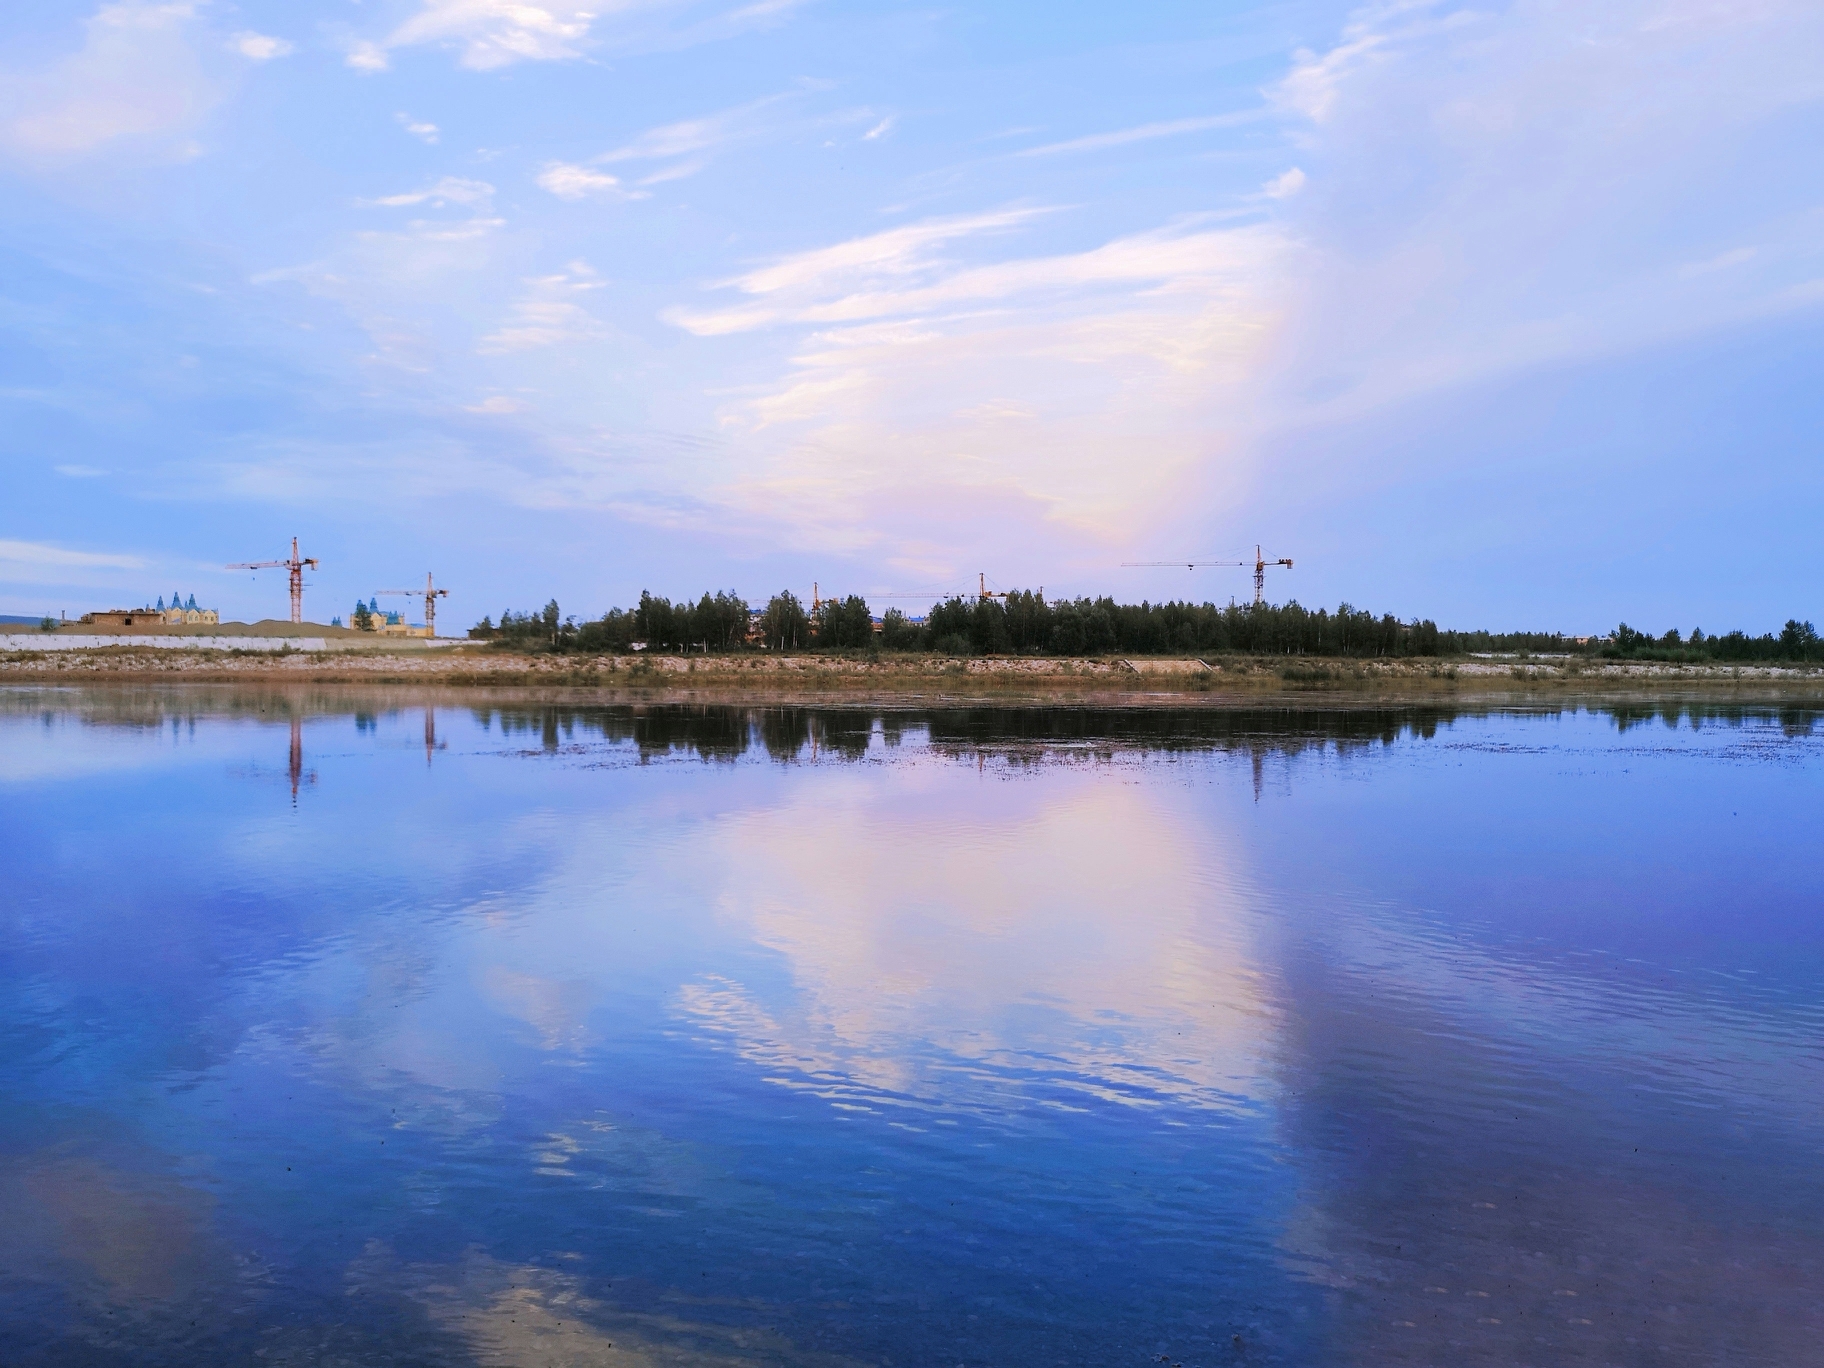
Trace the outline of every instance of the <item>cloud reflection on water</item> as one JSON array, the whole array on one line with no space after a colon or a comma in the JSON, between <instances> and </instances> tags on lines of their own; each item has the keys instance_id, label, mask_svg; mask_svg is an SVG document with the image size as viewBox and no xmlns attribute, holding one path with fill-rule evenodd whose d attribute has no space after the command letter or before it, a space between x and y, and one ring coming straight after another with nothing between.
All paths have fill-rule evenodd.
<instances>
[{"instance_id":1,"label":"cloud reflection on water","mask_svg":"<svg viewBox=\"0 0 1824 1368\"><path fill-rule=\"evenodd\" d=\"M1224 835L1149 789L1101 775L1056 776L1047 784L987 781L951 766L907 772L892 786L845 775L793 793L779 805L742 813L716 835L727 865L716 899L719 926L782 957L790 986L765 987L710 975L685 986L682 1008L782 1083L885 1105L995 1110L1084 1095L1121 1103L1233 1108L1258 1093L1260 1059L1271 1027L1252 957L1247 907Z\"/></svg>"}]
</instances>

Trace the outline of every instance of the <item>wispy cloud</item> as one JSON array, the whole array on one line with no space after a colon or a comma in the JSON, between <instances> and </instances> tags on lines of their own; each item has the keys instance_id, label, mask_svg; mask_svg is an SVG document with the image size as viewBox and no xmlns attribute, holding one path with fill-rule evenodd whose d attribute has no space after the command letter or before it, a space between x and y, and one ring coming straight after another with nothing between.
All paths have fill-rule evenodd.
<instances>
[{"instance_id":1,"label":"wispy cloud","mask_svg":"<svg viewBox=\"0 0 1824 1368\"><path fill-rule=\"evenodd\" d=\"M547 61L573 59L582 55L596 12L585 6L561 0L424 0L422 7L383 39L357 42L346 57L348 65L364 72L380 72L390 67L390 50L424 44L454 47L460 51L460 65L475 70L490 70L521 61Z\"/></svg>"},{"instance_id":2,"label":"wispy cloud","mask_svg":"<svg viewBox=\"0 0 1824 1368\"><path fill-rule=\"evenodd\" d=\"M1727 250L1705 260L1687 263L1679 268L1679 275L1687 278L1725 271L1748 264L1757 257L1757 249L1751 245Z\"/></svg>"},{"instance_id":3,"label":"wispy cloud","mask_svg":"<svg viewBox=\"0 0 1824 1368\"><path fill-rule=\"evenodd\" d=\"M470 356L477 313L499 308L498 267L503 220L482 210L449 216L413 218L398 226L357 232L336 250L316 260L258 274L250 282L258 287L293 283L314 295L337 303L369 339L371 351L350 359L416 376L431 375L450 365L452 356Z\"/></svg>"},{"instance_id":4,"label":"wispy cloud","mask_svg":"<svg viewBox=\"0 0 1824 1368\"><path fill-rule=\"evenodd\" d=\"M366 205L388 207L408 207L422 205L437 207L452 204L467 206L484 205L490 201L495 191L493 186L485 182L457 177L444 177L435 184L422 190L397 194L361 202Z\"/></svg>"},{"instance_id":5,"label":"wispy cloud","mask_svg":"<svg viewBox=\"0 0 1824 1368\"><path fill-rule=\"evenodd\" d=\"M705 163L697 159L688 159L655 171L641 178L636 184L646 187L687 178L701 171Z\"/></svg>"},{"instance_id":6,"label":"wispy cloud","mask_svg":"<svg viewBox=\"0 0 1824 1368\"><path fill-rule=\"evenodd\" d=\"M145 568L148 563L143 557L120 553L100 553L75 551L45 543L0 539L0 578L15 579L26 573L34 574L50 571L104 569L137 570Z\"/></svg>"},{"instance_id":7,"label":"wispy cloud","mask_svg":"<svg viewBox=\"0 0 1824 1368\"><path fill-rule=\"evenodd\" d=\"M631 160L651 160L682 156L721 146L755 134L762 126L760 116L766 111L800 94L794 91L770 96L712 114L659 126L646 131L618 147L593 159L597 162L607 164Z\"/></svg>"},{"instance_id":8,"label":"wispy cloud","mask_svg":"<svg viewBox=\"0 0 1824 1368\"><path fill-rule=\"evenodd\" d=\"M53 467L56 473L67 478L87 479L105 476L108 472L101 468L80 464L60 464Z\"/></svg>"},{"instance_id":9,"label":"wispy cloud","mask_svg":"<svg viewBox=\"0 0 1824 1368\"><path fill-rule=\"evenodd\" d=\"M1301 50L1292 69L1277 86L1275 93L1280 103L1319 124L1328 120L1336 107L1344 80L1357 69L1384 56L1388 36L1357 27L1352 37L1323 53Z\"/></svg>"},{"instance_id":10,"label":"wispy cloud","mask_svg":"<svg viewBox=\"0 0 1824 1368\"><path fill-rule=\"evenodd\" d=\"M1539 364L1623 353L1795 306L1785 288L1815 255L1776 246L1807 236L1754 152L1764 122L1817 104L1821 88L1810 53L1824 42L1824 11L1798 0L1725 7L1680 0L1620 0L1573 23L1567 10L1491 9L1399 0L1358 11L1328 50L1300 52L1271 98L1303 119L1301 161L1324 180L1323 202L1290 210L1307 249L1299 281L1286 281L1288 388L1320 387L1336 414ZM1390 184L1379 169L1394 160L1424 171ZM1770 249L1742 255L1744 237Z\"/></svg>"},{"instance_id":11,"label":"wispy cloud","mask_svg":"<svg viewBox=\"0 0 1824 1368\"><path fill-rule=\"evenodd\" d=\"M862 141L874 141L884 138L894 127L896 120L895 116L889 115L881 120L862 135Z\"/></svg>"},{"instance_id":12,"label":"wispy cloud","mask_svg":"<svg viewBox=\"0 0 1824 1368\"><path fill-rule=\"evenodd\" d=\"M727 40L749 32L777 27L810 0L757 0L756 3L741 4L675 28L652 28L630 32L626 41L635 48L651 50L674 50L705 43Z\"/></svg>"},{"instance_id":13,"label":"wispy cloud","mask_svg":"<svg viewBox=\"0 0 1824 1368\"><path fill-rule=\"evenodd\" d=\"M941 268L940 247L966 239L1007 232L1050 210L1037 207L1013 207L984 213L932 219L785 257L719 283L762 302L708 312L674 309L666 317L700 336L745 331L784 321L830 321L839 316L850 319L896 311L886 292Z\"/></svg>"},{"instance_id":14,"label":"wispy cloud","mask_svg":"<svg viewBox=\"0 0 1824 1368\"><path fill-rule=\"evenodd\" d=\"M1145 141L1178 136L1257 121L1264 116L1261 110L1248 110L1222 114L1151 123L1130 128L1085 136L1022 150L1017 155L1025 157L1046 156L1095 151Z\"/></svg>"},{"instance_id":15,"label":"wispy cloud","mask_svg":"<svg viewBox=\"0 0 1824 1368\"><path fill-rule=\"evenodd\" d=\"M604 287L591 267L582 262L572 262L566 272L527 280L528 291L514 304L510 318L501 328L480 340L477 350L485 355L512 353L598 339L606 335L606 328L579 302L584 295Z\"/></svg>"}]
</instances>

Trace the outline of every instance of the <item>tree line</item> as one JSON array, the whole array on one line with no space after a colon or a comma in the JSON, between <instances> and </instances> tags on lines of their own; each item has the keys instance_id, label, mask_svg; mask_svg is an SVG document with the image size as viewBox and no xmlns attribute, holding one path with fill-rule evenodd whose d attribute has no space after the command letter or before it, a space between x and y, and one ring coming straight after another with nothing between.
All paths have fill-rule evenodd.
<instances>
[{"instance_id":1,"label":"tree line","mask_svg":"<svg viewBox=\"0 0 1824 1368\"><path fill-rule=\"evenodd\" d=\"M1780 633L1751 636L1739 630L1720 635L1707 635L1698 627L1686 638L1675 628L1657 637L1622 624L1600 645L1598 654L1613 658L1655 660L1682 663L1721 662L1787 662L1824 660L1824 642L1811 622L1788 619Z\"/></svg>"},{"instance_id":2,"label":"tree line","mask_svg":"<svg viewBox=\"0 0 1824 1368\"><path fill-rule=\"evenodd\" d=\"M771 651L920 652L954 657L992 655L1110 656L1239 654L1360 658L1403 658L1515 652L1688 662L1824 661L1824 645L1811 623L1790 619L1779 634L1681 635L1677 628L1657 637L1622 624L1605 637L1579 638L1543 631L1497 632L1440 629L1432 619L1402 619L1341 604L1334 610L1285 604L1116 603L1110 596L1049 601L1039 592L1020 590L998 597L952 597L934 604L921 622L892 607L877 622L861 595L822 601L810 610L790 591L775 595L759 610L731 590L675 601L643 591L637 606L581 621L563 615L555 599L533 612L507 611L478 623L469 636L511 649L586 653Z\"/></svg>"}]
</instances>

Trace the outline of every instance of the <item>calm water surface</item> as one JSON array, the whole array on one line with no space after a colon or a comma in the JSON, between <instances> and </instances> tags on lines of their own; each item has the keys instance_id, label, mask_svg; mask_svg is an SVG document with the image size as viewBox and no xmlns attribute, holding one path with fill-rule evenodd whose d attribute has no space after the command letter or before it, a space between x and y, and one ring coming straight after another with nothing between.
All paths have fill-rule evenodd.
<instances>
[{"instance_id":1,"label":"calm water surface","mask_svg":"<svg viewBox=\"0 0 1824 1368\"><path fill-rule=\"evenodd\" d=\"M1824 1364L1824 732L1807 709L1119 713L1074 710L890 712L500 706L404 693L124 690L0 692L0 1362L15 1364Z\"/></svg>"}]
</instances>

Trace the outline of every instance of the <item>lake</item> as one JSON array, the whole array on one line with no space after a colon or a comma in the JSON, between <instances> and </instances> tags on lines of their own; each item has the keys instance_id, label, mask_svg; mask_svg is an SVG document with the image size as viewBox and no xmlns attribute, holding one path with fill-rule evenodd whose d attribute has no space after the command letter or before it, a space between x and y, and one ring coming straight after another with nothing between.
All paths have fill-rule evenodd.
<instances>
[{"instance_id":1,"label":"lake","mask_svg":"<svg viewBox=\"0 0 1824 1368\"><path fill-rule=\"evenodd\" d=\"M443 691L117 687L0 690L0 1151L0 1317L7 1364L1746 1364L1824 1363L1824 732L1817 711L1718 705L1204 710L724 708L529 703Z\"/></svg>"}]
</instances>

